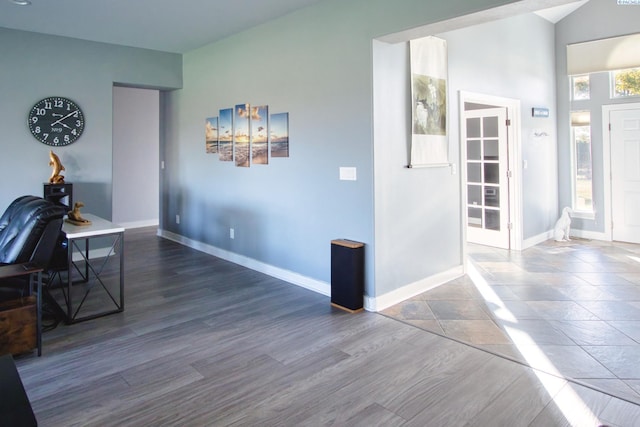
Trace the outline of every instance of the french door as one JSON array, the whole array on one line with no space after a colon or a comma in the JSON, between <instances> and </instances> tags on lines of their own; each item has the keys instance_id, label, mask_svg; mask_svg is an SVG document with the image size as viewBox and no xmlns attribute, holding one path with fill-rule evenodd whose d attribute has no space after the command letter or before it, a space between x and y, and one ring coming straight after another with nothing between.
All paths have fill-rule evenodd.
<instances>
[{"instance_id":1,"label":"french door","mask_svg":"<svg viewBox=\"0 0 640 427\"><path fill-rule=\"evenodd\" d=\"M466 154L466 182L467 238L469 242L509 249L510 245L509 192L507 112L507 108L489 108L465 111L462 126L463 141Z\"/></svg>"}]
</instances>

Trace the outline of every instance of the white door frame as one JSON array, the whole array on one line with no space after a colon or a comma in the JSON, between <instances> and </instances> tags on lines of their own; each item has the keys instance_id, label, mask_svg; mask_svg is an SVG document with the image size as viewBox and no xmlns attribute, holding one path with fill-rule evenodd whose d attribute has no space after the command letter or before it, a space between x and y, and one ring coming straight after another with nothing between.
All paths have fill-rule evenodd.
<instances>
[{"instance_id":1,"label":"white door frame","mask_svg":"<svg viewBox=\"0 0 640 427\"><path fill-rule=\"evenodd\" d=\"M613 214L611 182L611 143L609 126L610 122L610 114L612 111L640 109L640 103L623 103L625 104L602 105L602 121L603 143L603 164L604 186L604 233L606 241L612 241L612 220Z\"/></svg>"},{"instance_id":2,"label":"white door frame","mask_svg":"<svg viewBox=\"0 0 640 427\"><path fill-rule=\"evenodd\" d=\"M467 227L468 215L466 206L467 194L466 182L467 178L466 164L466 144L462 144L462 120L464 120L464 103L473 103L507 108L507 116L511 123L507 130L509 149L508 163L511 174L511 184L509 188L509 215L512 226L510 234L510 249L515 250L522 250L523 241L522 206L522 175L521 170L522 160L521 137L521 109L519 100L464 91L459 91L459 124L460 168L462 235L463 256L466 260L467 253L466 247L467 237Z\"/></svg>"}]
</instances>

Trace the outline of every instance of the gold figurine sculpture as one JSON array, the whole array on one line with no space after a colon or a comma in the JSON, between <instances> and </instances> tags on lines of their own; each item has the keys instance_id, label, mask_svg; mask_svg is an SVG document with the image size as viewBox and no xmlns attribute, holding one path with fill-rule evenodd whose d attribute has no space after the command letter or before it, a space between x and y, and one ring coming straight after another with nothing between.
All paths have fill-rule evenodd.
<instances>
[{"instance_id":1,"label":"gold figurine sculpture","mask_svg":"<svg viewBox=\"0 0 640 427\"><path fill-rule=\"evenodd\" d=\"M52 173L49 179L49 184L64 184L64 176L60 175L60 172L65 170L65 169L60 160L58 156L50 149L49 159L50 158L49 164L52 168Z\"/></svg>"},{"instance_id":2,"label":"gold figurine sculpture","mask_svg":"<svg viewBox=\"0 0 640 427\"><path fill-rule=\"evenodd\" d=\"M90 225L92 221L86 220L88 219L83 218L80 212L80 208L84 207L84 203L80 202L75 202L74 205L73 210L69 211L68 212L66 221L72 224L77 225Z\"/></svg>"}]
</instances>

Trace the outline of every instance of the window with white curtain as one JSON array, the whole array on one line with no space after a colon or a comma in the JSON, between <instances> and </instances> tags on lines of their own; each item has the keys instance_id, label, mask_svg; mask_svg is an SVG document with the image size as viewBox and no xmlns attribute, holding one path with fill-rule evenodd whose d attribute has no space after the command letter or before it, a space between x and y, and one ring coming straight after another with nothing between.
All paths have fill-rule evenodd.
<instances>
[{"instance_id":1,"label":"window with white curtain","mask_svg":"<svg viewBox=\"0 0 640 427\"><path fill-rule=\"evenodd\" d=\"M640 67L640 34L630 35L578 43L567 45L567 75L577 75Z\"/></svg>"}]
</instances>

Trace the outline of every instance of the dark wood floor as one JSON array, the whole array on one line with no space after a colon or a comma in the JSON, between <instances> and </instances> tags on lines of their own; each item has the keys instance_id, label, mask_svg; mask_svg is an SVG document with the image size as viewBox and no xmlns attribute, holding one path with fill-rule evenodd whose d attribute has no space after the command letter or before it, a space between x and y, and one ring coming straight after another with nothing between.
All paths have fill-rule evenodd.
<instances>
[{"instance_id":1,"label":"dark wood floor","mask_svg":"<svg viewBox=\"0 0 640 427\"><path fill-rule=\"evenodd\" d=\"M349 314L331 307L326 297L156 237L153 229L126 231L126 312L68 326L63 324L45 334L43 356L28 355L17 358L17 365L40 426L457 426L557 426L640 425L640 406L525 366L377 313Z\"/></svg>"}]
</instances>

